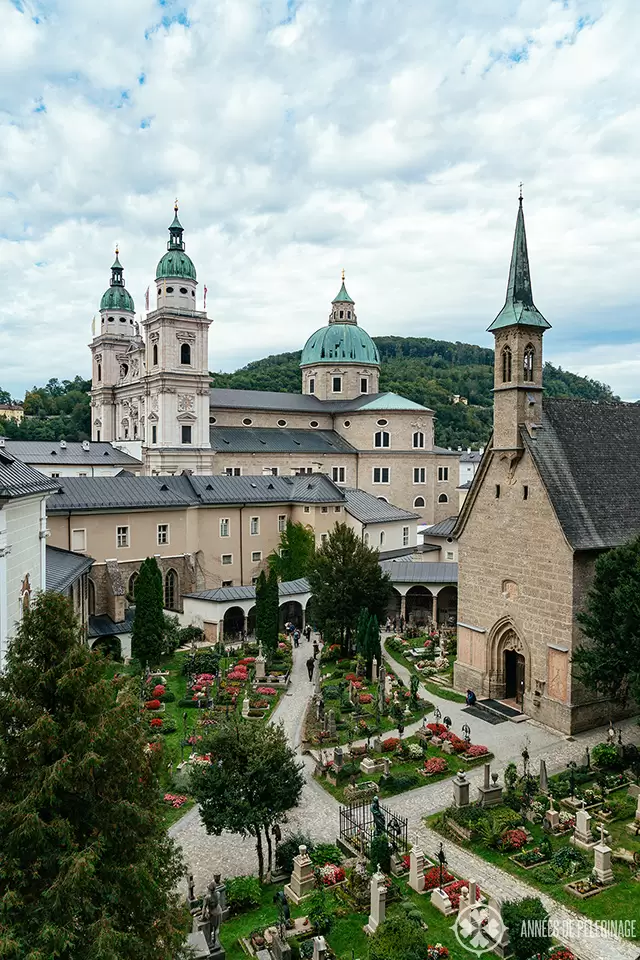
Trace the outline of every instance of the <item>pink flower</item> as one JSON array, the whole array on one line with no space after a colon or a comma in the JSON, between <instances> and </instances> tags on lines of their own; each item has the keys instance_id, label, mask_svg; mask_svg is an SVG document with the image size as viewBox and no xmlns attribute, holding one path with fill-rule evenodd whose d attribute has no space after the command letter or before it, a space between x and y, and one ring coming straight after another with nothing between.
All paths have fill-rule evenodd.
<instances>
[{"instance_id":1,"label":"pink flower","mask_svg":"<svg viewBox=\"0 0 640 960\"><path fill-rule=\"evenodd\" d=\"M256 692L263 695L267 696L271 696L276 695L277 692L275 688L262 686L256 688Z\"/></svg>"},{"instance_id":2,"label":"pink flower","mask_svg":"<svg viewBox=\"0 0 640 960\"><path fill-rule=\"evenodd\" d=\"M373 702L373 696L369 693L361 693L359 696L359 702L362 704L368 704Z\"/></svg>"},{"instance_id":3,"label":"pink flower","mask_svg":"<svg viewBox=\"0 0 640 960\"><path fill-rule=\"evenodd\" d=\"M446 759L439 757L433 757L425 761L424 770L427 775L433 775L445 772L448 767L448 763Z\"/></svg>"},{"instance_id":4,"label":"pink flower","mask_svg":"<svg viewBox=\"0 0 640 960\"><path fill-rule=\"evenodd\" d=\"M466 752L466 756L473 758L480 757L486 755L489 751L487 747L483 745L476 744L474 745L470 745Z\"/></svg>"}]
</instances>

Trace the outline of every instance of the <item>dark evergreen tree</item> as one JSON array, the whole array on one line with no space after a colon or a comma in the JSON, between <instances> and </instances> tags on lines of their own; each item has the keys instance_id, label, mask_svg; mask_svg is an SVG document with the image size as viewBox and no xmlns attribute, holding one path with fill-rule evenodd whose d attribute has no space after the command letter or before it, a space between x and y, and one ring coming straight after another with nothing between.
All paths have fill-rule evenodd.
<instances>
[{"instance_id":1,"label":"dark evergreen tree","mask_svg":"<svg viewBox=\"0 0 640 960\"><path fill-rule=\"evenodd\" d=\"M313 598L314 617L318 626L327 636L335 630L345 651L350 650L360 611L365 608L380 621L385 614L390 588L389 577L381 571L378 559L378 553L365 545L349 526L337 523L327 539L315 553L310 563L308 577Z\"/></svg>"},{"instance_id":2,"label":"dark evergreen tree","mask_svg":"<svg viewBox=\"0 0 640 960\"><path fill-rule=\"evenodd\" d=\"M165 623L163 608L163 584L162 575L155 558L151 557L143 561L134 587L135 613L132 631L132 656L144 667L147 663L151 666L157 666L164 649Z\"/></svg>"},{"instance_id":3,"label":"dark evergreen tree","mask_svg":"<svg viewBox=\"0 0 640 960\"><path fill-rule=\"evenodd\" d=\"M184 939L185 914L174 891L182 870L179 854L164 825L158 770L160 756L148 752L145 726L141 723L138 696L130 681L106 680L104 658L86 648L69 600L56 593L44 593L26 611L9 651L6 671L0 679L0 957L13 960L173 960Z\"/></svg>"},{"instance_id":4,"label":"dark evergreen tree","mask_svg":"<svg viewBox=\"0 0 640 960\"><path fill-rule=\"evenodd\" d=\"M371 677L374 656L381 664L381 648L379 623L377 617L369 613L368 609L364 608L360 612L356 629L356 650L362 656L366 663L367 677Z\"/></svg>"},{"instance_id":5,"label":"dark evergreen tree","mask_svg":"<svg viewBox=\"0 0 640 960\"><path fill-rule=\"evenodd\" d=\"M266 656L271 657L277 648L278 640L279 606L278 583L276 573L270 569L268 576L262 570L256 584L256 633L258 641L261 642Z\"/></svg>"},{"instance_id":6,"label":"dark evergreen tree","mask_svg":"<svg viewBox=\"0 0 640 960\"><path fill-rule=\"evenodd\" d=\"M269 568L275 570L278 578L281 582L285 582L301 578L306 576L310 560L315 550L315 537L313 531L302 524L287 521L286 528L281 535L278 549L270 554L268 558Z\"/></svg>"}]
</instances>

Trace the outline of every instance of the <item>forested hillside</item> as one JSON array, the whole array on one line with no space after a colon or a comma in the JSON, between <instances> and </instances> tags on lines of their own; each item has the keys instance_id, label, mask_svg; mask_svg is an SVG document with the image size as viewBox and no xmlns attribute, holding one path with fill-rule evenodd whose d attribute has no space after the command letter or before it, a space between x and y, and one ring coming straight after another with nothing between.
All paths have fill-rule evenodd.
<instances>
[{"instance_id":1,"label":"forested hillside","mask_svg":"<svg viewBox=\"0 0 640 960\"><path fill-rule=\"evenodd\" d=\"M492 417L493 351L479 346L422 338L374 337L381 356L381 391L393 391L433 409L437 414L436 441L441 446L477 446L485 442L490 434ZM301 391L300 355L298 351L275 355L252 363L233 373L213 373L213 386L296 392ZM546 363L544 370L545 395L601 400L617 400L608 386L563 370ZM454 394L468 399L468 406L452 403Z\"/></svg>"},{"instance_id":2,"label":"forested hillside","mask_svg":"<svg viewBox=\"0 0 640 960\"><path fill-rule=\"evenodd\" d=\"M420 338L374 337L381 355L381 390L395 392L433 409L437 415L436 442L443 446L478 446L486 441L490 433L492 413L493 351L479 346ZM12 438L81 440L90 437L89 382L77 376L73 381L52 379L43 387L35 387L26 393L24 401L26 418L21 425L0 419L0 433ZM300 351L276 355L255 361L232 373L212 373L213 386L278 391L296 393L301 391ZM616 400L608 386L568 372L547 363L544 370L544 386L546 395L603 400ZM453 404L452 397L457 394L468 399L468 406Z\"/></svg>"}]
</instances>

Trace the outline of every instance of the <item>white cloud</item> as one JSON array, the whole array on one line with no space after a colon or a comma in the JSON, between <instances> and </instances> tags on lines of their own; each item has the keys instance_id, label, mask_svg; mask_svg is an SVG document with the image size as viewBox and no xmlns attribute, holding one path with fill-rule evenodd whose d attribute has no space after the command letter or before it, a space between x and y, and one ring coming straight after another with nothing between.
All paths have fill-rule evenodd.
<instances>
[{"instance_id":1,"label":"white cloud","mask_svg":"<svg viewBox=\"0 0 640 960\"><path fill-rule=\"evenodd\" d=\"M270 352L300 348L309 334L324 323L344 265L361 323L373 334L420 335L490 344L485 331L504 297L519 179L523 181L535 300L554 327L546 336L547 357L611 383L622 396L635 397L638 370L636 264L640 251L640 188L635 167L640 145L637 99L640 75L635 39L640 28L640 8L631 0L486 0L481 4L444 0L425 4L386 0L113 0L107 7L75 0L61 4L0 0L4 31L0 40L0 278L0 384L17 393L36 382L88 372L90 323L107 284L114 243L119 240L127 283L139 309L165 244L174 196L179 195L187 246L209 291L211 369L227 369Z\"/></svg>"}]
</instances>

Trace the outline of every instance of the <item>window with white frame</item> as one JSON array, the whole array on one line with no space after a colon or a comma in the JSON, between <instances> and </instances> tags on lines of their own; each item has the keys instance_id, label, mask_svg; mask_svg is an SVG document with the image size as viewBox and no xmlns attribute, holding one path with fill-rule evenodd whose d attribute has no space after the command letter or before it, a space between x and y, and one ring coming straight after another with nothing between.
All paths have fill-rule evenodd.
<instances>
[{"instance_id":1,"label":"window with white frame","mask_svg":"<svg viewBox=\"0 0 640 960\"><path fill-rule=\"evenodd\" d=\"M413 484L426 484L426 467L416 467L413 471Z\"/></svg>"},{"instance_id":2,"label":"window with white frame","mask_svg":"<svg viewBox=\"0 0 640 960\"><path fill-rule=\"evenodd\" d=\"M338 393L342 392L342 376L332 376L332 392Z\"/></svg>"},{"instance_id":3,"label":"window with white frame","mask_svg":"<svg viewBox=\"0 0 640 960\"><path fill-rule=\"evenodd\" d=\"M233 561L233 555L231 554L222 554L221 557L221 561L222 565L231 565Z\"/></svg>"},{"instance_id":4,"label":"window with white frame","mask_svg":"<svg viewBox=\"0 0 640 960\"><path fill-rule=\"evenodd\" d=\"M413 432L412 443L414 449L424 448L425 444L425 437L424 433L420 431Z\"/></svg>"},{"instance_id":5,"label":"window with white frame","mask_svg":"<svg viewBox=\"0 0 640 960\"><path fill-rule=\"evenodd\" d=\"M380 430L375 432L374 437L374 448L390 448L390 433L385 430Z\"/></svg>"},{"instance_id":6,"label":"window with white frame","mask_svg":"<svg viewBox=\"0 0 640 960\"><path fill-rule=\"evenodd\" d=\"M279 476L279 467L264 466L262 470L262 476Z\"/></svg>"},{"instance_id":7,"label":"window with white frame","mask_svg":"<svg viewBox=\"0 0 640 960\"><path fill-rule=\"evenodd\" d=\"M328 507L326 506L322 506L321 509L321 513L325 514L328 513Z\"/></svg>"},{"instance_id":8,"label":"window with white frame","mask_svg":"<svg viewBox=\"0 0 640 960\"><path fill-rule=\"evenodd\" d=\"M260 551L253 551L251 556L252 560L252 562L260 562L262 559L262 552Z\"/></svg>"},{"instance_id":9,"label":"window with white frame","mask_svg":"<svg viewBox=\"0 0 640 960\"><path fill-rule=\"evenodd\" d=\"M157 545L165 545L169 544L169 524L157 524Z\"/></svg>"},{"instance_id":10,"label":"window with white frame","mask_svg":"<svg viewBox=\"0 0 640 960\"><path fill-rule=\"evenodd\" d=\"M287 519L286 515L278 515L278 532L283 533L286 529L286 521Z\"/></svg>"},{"instance_id":11,"label":"window with white frame","mask_svg":"<svg viewBox=\"0 0 640 960\"><path fill-rule=\"evenodd\" d=\"M446 551L446 560L451 561L454 559L454 552L452 551Z\"/></svg>"},{"instance_id":12,"label":"window with white frame","mask_svg":"<svg viewBox=\"0 0 640 960\"><path fill-rule=\"evenodd\" d=\"M118 548L124 548L129 546L129 526L117 526L116 537L116 543Z\"/></svg>"},{"instance_id":13,"label":"window with white frame","mask_svg":"<svg viewBox=\"0 0 640 960\"><path fill-rule=\"evenodd\" d=\"M336 505L334 508L334 512L336 513L340 513L342 508L341 507L340 505Z\"/></svg>"},{"instance_id":14,"label":"window with white frame","mask_svg":"<svg viewBox=\"0 0 640 960\"><path fill-rule=\"evenodd\" d=\"M424 508L425 506L425 501L424 497L420 496L419 496L414 499L413 506L415 508Z\"/></svg>"},{"instance_id":15,"label":"window with white frame","mask_svg":"<svg viewBox=\"0 0 640 960\"><path fill-rule=\"evenodd\" d=\"M225 467L225 476L242 476L242 467Z\"/></svg>"},{"instance_id":16,"label":"window with white frame","mask_svg":"<svg viewBox=\"0 0 640 960\"><path fill-rule=\"evenodd\" d=\"M379 535L379 541L381 547L385 544L386 536L385 531L381 531Z\"/></svg>"},{"instance_id":17,"label":"window with white frame","mask_svg":"<svg viewBox=\"0 0 640 960\"><path fill-rule=\"evenodd\" d=\"M374 484L388 484L390 481L390 467L374 467L372 472Z\"/></svg>"},{"instance_id":18,"label":"window with white frame","mask_svg":"<svg viewBox=\"0 0 640 960\"><path fill-rule=\"evenodd\" d=\"M251 584L255 586L257 583L259 578L257 577L259 576L252 576L251 580Z\"/></svg>"},{"instance_id":19,"label":"window with white frame","mask_svg":"<svg viewBox=\"0 0 640 960\"><path fill-rule=\"evenodd\" d=\"M368 532L365 532L364 537L364 544L367 546L369 546L370 538L370 536Z\"/></svg>"},{"instance_id":20,"label":"window with white frame","mask_svg":"<svg viewBox=\"0 0 640 960\"><path fill-rule=\"evenodd\" d=\"M402 532L402 546L405 547L409 545L409 541L410 529L408 526L404 526Z\"/></svg>"},{"instance_id":21,"label":"window with white frame","mask_svg":"<svg viewBox=\"0 0 640 960\"><path fill-rule=\"evenodd\" d=\"M303 511L305 514L309 514L310 512L310 506L305 506L303 507Z\"/></svg>"},{"instance_id":22,"label":"window with white frame","mask_svg":"<svg viewBox=\"0 0 640 960\"><path fill-rule=\"evenodd\" d=\"M220 533L220 537L230 537L230 522L229 518L221 518L219 523Z\"/></svg>"},{"instance_id":23,"label":"window with white frame","mask_svg":"<svg viewBox=\"0 0 640 960\"><path fill-rule=\"evenodd\" d=\"M254 536L259 535L260 529L260 521L259 517L250 517L250 535Z\"/></svg>"},{"instance_id":24,"label":"window with white frame","mask_svg":"<svg viewBox=\"0 0 640 960\"><path fill-rule=\"evenodd\" d=\"M313 472L313 467L296 467L292 469L292 475L297 476L311 475Z\"/></svg>"},{"instance_id":25,"label":"window with white frame","mask_svg":"<svg viewBox=\"0 0 640 960\"><path fill-rule=\"evenodd\" d=\"M344 484L346 481L346 468L343 466L332 466L332 479L335 483L339 483Z\"/></svg>"},{"instance_id":26,"label":"window with white frame","mask_svg":"<svg viewBox=\"0 0 640 960\"><path fill-rule=\"evenodd\" d=\"M438 466L438 482L447 482L449 479L449 466Z\"/></svg>"},{"instance_id":27,"label":"window with white frame","mask_svg":"<svg viewBox=\"0 0 640 960\"><path fill-rule=\"evenodd\" d=\"M363 394L368 394L368 389L369 383L368 378L365 377L360 379L360 392Z\"/></svg>"},{"instance_id":28,"label":"window with white frame","mask_svg":"<svg viewBox=\"0 0 640 960\"><path fill-rule=\"evenodd\" d=\"M221 582L221 586L224 587L232 587L233 585L233 580L222 580Z\"/></svg>"},{"instance_id":29,"label":"window with white frame","mask_svg":"<svg viewBox=\"0 0 640 960\"><path fill-rule=\"evenodd\" d=\"M311 377L308 382L309 386L309 393L311 394L315 394L315 378Z\"/></svg>"},{"instance_id":30,"label":"window with white frame","mask_svg":"<svg viewBox=\"0 0 640 960\"><path fill-rule=\"evenodd\" d=\"M439 495L438 499L438 503L448 503L449 499L447 495L443 493Z\"/></svg>"},{"instance_id":31,"label":"window with white frame","mask_svg":"<svg viewBox=\"0 0 640 960\"><path fill-rule=\"evenodd\" d=\"M71 550L77 552L84 552L86 549L86 529L72 529L71 534Z\"/></svg>"}]
</instances>

